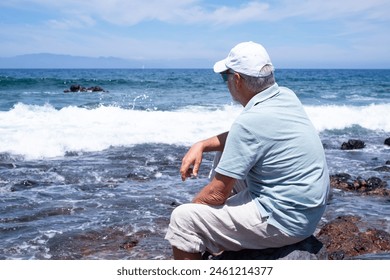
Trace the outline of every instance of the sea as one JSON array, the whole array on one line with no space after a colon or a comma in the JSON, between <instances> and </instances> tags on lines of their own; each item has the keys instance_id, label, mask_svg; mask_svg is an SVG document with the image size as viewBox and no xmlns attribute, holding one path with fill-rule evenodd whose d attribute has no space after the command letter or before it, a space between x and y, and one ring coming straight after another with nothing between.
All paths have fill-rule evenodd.
<instances>
[{"instance_id":1,"label":"sea","mask_svg":"<svg viewBox=\"0 0 390 280\"><path fill-rule=\"evenodd\" d=\"M211 69L0 69L0 260L98 260L156 260L173 259L170 245L164 238L172 210L178 205L188 202L207 183L214 153L205 154L198 177L182 182L179 173L182 157L193 143L228 130L236 117L240 114L242 107L232 101L226 85ZM322 140L331 174L347 173L354 177L378 177L390 186L390 173L377 167L389 166L390 148L383 143L390 135L390 70L294 69L276 69L275 74L277 83L295 91ZM390 232L390 198L369 196L334 189L326 211L318 227L340 216L347 215L359 216L365 227L373 227ZM351 139L358 139L365 142L365 148L358 150L341 150L341 144ZM65 92L73 85L80 85L86 88L96 86L103 88L105 92Z\"/></svg>"}]
</instances>

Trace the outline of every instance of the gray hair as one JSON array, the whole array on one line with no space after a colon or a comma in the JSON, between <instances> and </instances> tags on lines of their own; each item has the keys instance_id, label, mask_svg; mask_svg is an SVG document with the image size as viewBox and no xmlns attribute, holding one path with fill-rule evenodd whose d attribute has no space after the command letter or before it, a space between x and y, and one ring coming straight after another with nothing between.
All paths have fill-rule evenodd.
<instances>
[{"instance_id":1,"label":"gray hair","mask_svg":"<svg viewBox=\"0 0 390 280\"><path fill-rule=\"evenodd\" d=\"M239 73L243 78L245 83L249 90L255 93L257 93L262 91L271 86L275 83L274 72L274 67L271 65L266 65L260 70L259 75L260 73L259 77L250 76L243 74Z\"/></svg>"}]
</instances>

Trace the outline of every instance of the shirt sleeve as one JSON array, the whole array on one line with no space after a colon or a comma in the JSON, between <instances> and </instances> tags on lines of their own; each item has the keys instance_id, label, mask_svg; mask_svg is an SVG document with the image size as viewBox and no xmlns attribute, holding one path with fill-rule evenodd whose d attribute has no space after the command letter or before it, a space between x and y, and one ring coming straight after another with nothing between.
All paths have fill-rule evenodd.
<instances>
[{"instance_id":1,"label":"shirt sleeve","mask_svg":"<svg viewBox=\"0 0 390 280\"><path fill-rule=\"evenodd\" d=\"M242 180L246 178L247 174L260 158L262 153L261 148L261 143L250 130L237 120L232 126L229 132L221 158L221 159L216 169L217 172L223 175Z\"/></svg>"}]
</instances>

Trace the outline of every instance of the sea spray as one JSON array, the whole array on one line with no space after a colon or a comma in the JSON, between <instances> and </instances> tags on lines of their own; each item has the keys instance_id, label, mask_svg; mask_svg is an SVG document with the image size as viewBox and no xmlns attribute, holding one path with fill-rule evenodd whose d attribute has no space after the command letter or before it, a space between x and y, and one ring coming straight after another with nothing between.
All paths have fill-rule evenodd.
<instances>
[{"instance_id":1,"label":"sea spray","mask_svg":"<svg viewBox=\"0 0 390 280\"><path fill-rule=\"evenodd\" d=\"M235 117L241 112L242 107L235 105L224 105L217 109L198 106L191 106L171 111L151 111L127 109L114 106L100 106L96 108L83 108L72 106L57 109L48 104L41 106L18 103L10 111L0 112L0 153L8 153L22 155L29 159L64 156L67 152L90 151L101 151L112 146L128 146L145 143L157 143L166 144L189 145L194 142L228 130ZM364 106L338 106L334 105L304 106L318 132L337 129L341 130L356 125L373 131L378 130L390 132L390 104L370 105Z\"/></svg>"}]
</instances>

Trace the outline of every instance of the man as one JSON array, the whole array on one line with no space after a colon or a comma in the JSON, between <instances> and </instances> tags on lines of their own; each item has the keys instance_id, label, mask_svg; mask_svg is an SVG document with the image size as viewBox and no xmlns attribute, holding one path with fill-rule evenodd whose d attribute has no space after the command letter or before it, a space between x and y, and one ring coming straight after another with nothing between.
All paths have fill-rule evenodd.
<instances>
[{"instance_id":1,"label":"man","mask_svg":"<svg viewBox=\"0 0 390 280\"><path fill-rule=\"evenodd\" d=\"M174 259L201 259L201 254L205 251L216 254L225 250L232 251L278 247L296 243L312 235L325 209L329 186L329 177L323 147L315 129L305 113L303 106L292 91L275 83L272 63L265 49L259 44L252 42L243 42L232 48L227 58L214 64L214 71L222 75L234 100L238 101L244 108L232 125L229 131L194 144L183 158L180 172L183 181L190 176L197 175L204 152L217 151L223 152L215 171L215 177L197 194L192 203L181 205L173 211L166 238L172 244ZM237 185L246 186L239 191Z\"/></svg>"}]
</instances>

